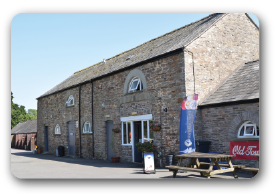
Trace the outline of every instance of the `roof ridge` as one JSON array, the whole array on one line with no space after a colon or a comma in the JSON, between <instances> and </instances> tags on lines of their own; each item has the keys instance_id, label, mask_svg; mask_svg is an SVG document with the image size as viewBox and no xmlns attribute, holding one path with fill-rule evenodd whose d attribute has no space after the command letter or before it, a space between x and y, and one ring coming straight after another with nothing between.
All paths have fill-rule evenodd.
<instances>
[{"instance_id":1,"label":"roof ridge","mask_svg":"<svg viewBox=\"0 0 275 194\"><path fill-rule=\"evenodd\" d=\"M221 14L219 13L214 13L212 14L211 14L207 16L196 21L190 23L186 25L176 29L170 32L164 34L152 39L137 46L131 49L125 51L114 56L104 60L106 60L106 61L117 57L121 55L131 51L145 44L147 44L151 42L167 35L173 33L189 26L199 22L200 21L208 18L213 16L214 15ZM74 74L75 74L79 73L96 65L98 65L102 63L102 62L103 61L99 62L88 67L81 70L75 72Z\"/></svg>"}]
</instances>

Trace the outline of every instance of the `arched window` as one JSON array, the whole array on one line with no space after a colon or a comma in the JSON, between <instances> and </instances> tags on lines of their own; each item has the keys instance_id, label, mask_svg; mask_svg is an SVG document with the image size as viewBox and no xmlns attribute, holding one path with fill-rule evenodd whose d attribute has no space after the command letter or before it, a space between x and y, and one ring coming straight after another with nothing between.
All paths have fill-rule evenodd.
<instances>
[{"instance_id":1,"label":"arched window","mask_svg":"<svg viewBox=\"0 0 275 194\"><path fill-rule=\"evenodd\" d=\"M90 122L87 121L87 123L86 121L83 127L83 133L92 133L92 130Z\"/></svg>"},{"instance_id":2,"label":"arched window","mask_svg":"<svg viewBox=\"0 0 275 194\"><path fill-rule=\"evenodd\" d=\"M238 138L259 138L259 127L255 124L250 121L246 121L246 122L242 124L238 131Z\"/></svg>"},{"instance_id":3,"label":"arched window","mask_svg":"<svg viewBox=\"0 0 275 194\"><path fill-rule=\"evenodd\" d=\"M128 93L129 91L129 93L142 90L143 89L143 85L140 78L138 77L134 77L130 82L129 87Z\"/></svg>"},{"instance_id":4,"label":"arched window","mask_svg":"<svg viewBox=\"0 0 275 194\"><path fill-rule=\"evenodd\" d=\"M66 102L67 106L73 106L74 104L74 99L73 95L70 95L67 101Z\"/></svg>"},{"instance_id":5,"label":"arched window","mask_svg":"<svg viewBox=\"0 0 275 194\"><path fill-rule=\"evenodd\" d=\"M55 128L55 134L61 134L61 130L59 125L57 124Z\"/></svg>"}]
</instances>

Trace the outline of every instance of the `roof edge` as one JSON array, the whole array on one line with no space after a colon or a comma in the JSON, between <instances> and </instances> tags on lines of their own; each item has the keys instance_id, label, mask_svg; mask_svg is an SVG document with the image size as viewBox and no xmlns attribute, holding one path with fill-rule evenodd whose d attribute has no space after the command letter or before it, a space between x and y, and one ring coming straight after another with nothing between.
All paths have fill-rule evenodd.
<instances>
[{"instance_id":1,"label":"roof edge","mask_svg":"<svg viewBox=\"0 0 275 194\"><path fill-rule=\"evenodd\" d=\"M222 106L227 106L234 105L243 104L252 103L259 102L259 98L255 98L251 99L244 100L230 101L218 103L216 103L201 105L199 105L197 106L203 109L204 108L219 107Z\"/></svg>"},{"instance_id":2,"label":"roof edge","mask_svg":"<svg viewBox=\"0 0 275 194\"><path fill-rule=\"evenodd\" d=\"M76 84L60 90L58 90L52 93L46 95L42 95L39 97L35 99L37 100L41 99L43 98L60 92L63 91L76 87L83 84L89 83L96 80L109 76L113 74L121 72L137 66L143 65L143 64L152 62L158 60L162 58L169 57L169 56L183 52L184 47L182 47L166 53L153 57L143 61L141 61L137 63L131 65L125 68L116 70L116 71L111 72L107 74L101 75L103 76L96 77L92 79L82 82Z\"/></svg>"},{"instance_id":3,"label":"roof edge","mask_svg":"<svg viewBox=\"0 0 275 194\"><path fill-rule=\"evenodd\" d=\"M183 46L187 47L188 46L197 39L203 34L205 33L211 28L218 22L227 15L229 14L227 13L214 13L217 14L225 14L220 18L218 19L206 29L201 33L195 37L195 38L188 42L189 43ZM213 15L212 13L211 15Z\"/></svg>"},{"instance_id":4,"label":"roof edge","mask_svg":"<svg viewBox=\"0 0 275 194\"><path fill-rule=\"evenodd\" d=\"M155 40L163 37L170 34L187 27L196 23L209 17L212 17L213 15L220 14L225 14L223 13L213 13L209 15L198 20L183 26L174 30L159 36L143 43L135 47L118 54L114 56L104 60L106 60L106 61L117 57L123 54L125 54L125 53L135 49L143 45L151 42ZM74 74L75 74L90 68L96 65L98 65L102 63L102 61L99 62L88 67L78 71L74 72ZM215 24L218 20L215 22L214 22ZM205 29L207 30L210 28Z\"/></svg>"}]
</instances>

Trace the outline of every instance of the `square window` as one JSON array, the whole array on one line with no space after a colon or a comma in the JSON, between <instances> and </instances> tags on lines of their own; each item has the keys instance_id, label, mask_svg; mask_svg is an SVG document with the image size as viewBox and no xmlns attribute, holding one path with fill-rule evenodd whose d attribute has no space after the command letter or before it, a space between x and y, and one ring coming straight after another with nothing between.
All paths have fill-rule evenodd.
<instances>
[{"instance_id":1,"label":"square window","mask_svg":"<svg viewBox=\"0 0 275 194\"><path fill-rule=\"evenodd\" d=\"M142 84L139 78L135 77L137 78L133 78L129 85L129 92L133 92L138 90L142 90Z\"/></svg>"},{"instance_id":2,"label":"square window","mask_svg":"<svg viewBox=\"0 0 275 194\"><path fill-rule=\"evenodd\" d=\"M85 122L84 126L83 127L83 133L92 133L91 124L89 122Z\"/></svg>"},{"instance_id":3,"label":"square window","mask_svg":"<svg viewBox=\"0 0 275 194\"><path fill-rule=\"evenodd\" d=\"M139 82L139 80L136 80L132 82L130 89L132 90L136 90Z\"/></svg>"},{"instance_id":4,"label":"square window","mask_svg":"<svg viewBox=\"0 0 275 194\"><path fill-rule=\"evenodd\" d=\"M55 134L61 134L60 126L57 124L55 128Z\"/></svg>"},{"instance_id":5,"label":"square window","mask_svg":"<svg viewBox=\"0 0 275 194\"><path fill-rule=\"evenodd\" d=\"M71 94L71 96L69 96L68 100L66 102L67 106L73 106L74 104L74 98Z\"/></svg>"},{"instance_id":6,"label":"square window","mask_svg":"<svg viewBox=\"0 0 275 194\"><path fill-rule=\"evenodd\" d=\"M126 122L124 122L123 125L123 144L127 144L126 131L127 131Z\"/></svg>"},{"instance_id":7,"label":"square window","mask_svg":"<svg viewBox=\"0 0 275 194\"><path fill-rule=\"evenodd\" d=\"M89 130L89 124L85 124L85 132L88 132Z\"/></svg>"},{"instance_id":8,"label":"square window","mask_svg":"<svg viewBox=\"0 0 275 194\"><path fill-rule=\"evenodd\" d=\"M246 126L245 130L245 134L248 135L253 135L254 127L255 126Z\"/></svg>"}]
</instances>

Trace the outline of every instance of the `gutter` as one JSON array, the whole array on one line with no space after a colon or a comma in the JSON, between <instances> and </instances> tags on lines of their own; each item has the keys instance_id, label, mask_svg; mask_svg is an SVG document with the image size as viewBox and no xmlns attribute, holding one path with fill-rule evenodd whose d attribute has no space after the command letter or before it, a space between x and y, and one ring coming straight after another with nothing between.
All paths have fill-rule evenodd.
<instances>
[{"instance_id":1,"label":"gutter","mask_svg":"<svg viewBox=\"0 0 275 194\"><path fill-rule=\"evenodd\" d=\"M234 101L224 102L209 104L202 105L198 105L199 108L201 109L208 108L217 107L226 106L237 105L241 104L254 103L259 102L259 98L255 98L253 99L242 100Z\"/></svg>"}]
</instances>

